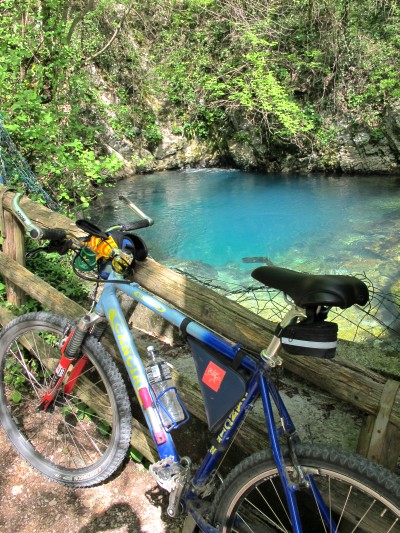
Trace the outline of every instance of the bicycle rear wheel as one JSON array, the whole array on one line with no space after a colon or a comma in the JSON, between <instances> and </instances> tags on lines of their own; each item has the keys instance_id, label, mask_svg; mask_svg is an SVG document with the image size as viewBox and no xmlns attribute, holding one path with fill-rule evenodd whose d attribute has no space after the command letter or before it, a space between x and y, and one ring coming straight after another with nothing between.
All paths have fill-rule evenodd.
<instances>
[{"instance_id":1,"label":"bicycle rear wheel","mask_svg":"<svg viewBox=\"0 0 400 533\"><path fill-rule=\"evenodd\" d=\"M88 359L72 390L67 394L61 386L52 405L46 410L39 409L40 400L48 389L49 381L60 360L60 342L69 323L66 319L49 313L40 312L22 316L11 322L0 335L0 422L9 439L20 454L31 466L50 479L69 486L81 487L94 485L109 477L120 465L126 454L130 442L131 426L130 404L125 385L115 364L99 342L88 336L83 345L82 352ZM63 383L68 380L69 370Z\"/></svg>"},{"instance_id":2,"label":"bicycle rear wheel","mask_svg":"<svg viewBox=\"0 0 400 533\"><path fill-rule=\"evenodd\" d=\"M338 529L330 529L323 519L311 489L302 489L296 494L303 533L325 533L335 531L342 533L398 533L400 529L400 483L398 477L359 456L317 445L305 444L296 447L296 452L301 466L305 474L310 474L324 499L329 515ZM270 452L264 451L251 456L237 466L228 476L215 497L213 524L223 532L262 533L293 531L276 466L273 461ZM284 456L288 458L288 451L284 449ZM293 469L289 470L289 475L293 476Z\"/></svg>"}]
</instances>

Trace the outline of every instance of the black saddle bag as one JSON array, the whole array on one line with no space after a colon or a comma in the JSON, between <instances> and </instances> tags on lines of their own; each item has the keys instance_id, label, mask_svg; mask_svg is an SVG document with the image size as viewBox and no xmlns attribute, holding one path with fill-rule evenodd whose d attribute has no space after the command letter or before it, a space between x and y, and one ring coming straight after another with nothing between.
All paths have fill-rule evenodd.
<instances>
[{"instance_id":1,"label":"black saddle bag","mask_svg":"<svg viewBox=\"0 0 400 533\"><path fill-rule=\"evenodd\" d=\"M301 322L287 326L283 329L280 335L283 349L288 353L294 355L303 355L324 358L333 358L336 352L338 332L338 325L333 322L322 321L313 323L305 322Z\"/></svg>"}]
</instances>

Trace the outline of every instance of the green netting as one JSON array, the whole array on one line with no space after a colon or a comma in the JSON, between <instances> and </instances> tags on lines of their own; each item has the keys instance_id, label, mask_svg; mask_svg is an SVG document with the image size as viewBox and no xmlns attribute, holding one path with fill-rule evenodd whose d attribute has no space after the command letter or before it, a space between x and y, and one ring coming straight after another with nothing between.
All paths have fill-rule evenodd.
<instances>
[{"instance_id":1,"label":"green netting","mask_svg":"<svg viewBox=\"0 0 400 533\"><path fill-rule=\"evenodd\" d=\"M26 190L40 196L48 207L53 210L58 210L58 205L42 187L26 161L19 152L6 129L4 123L4 119L0 114L0 183L9 186L23 185Z\"/></svg>"},{"instance_id":2,"label":"green netting","mask_svg":"<svg viewBox=\"0 0 400 533\"><path fill-rule=\"evenodd\" d=\"M350 353L350 348L345 350L346 357L350 360L376 370L389 376L400 376L400 296L382 291L374 285L365 273L355 274L360 279L368 286L370 297L369 303L363 307L355 305L348 309L331 308L328 319L339 324L339 338L359 345L365 353L360 357L360 350L355 354ZM245 307L260 316L271 322L270 334L274 331L276 325L284 316L288 308L289 303L282 292L257 283L245 286L233 282L208 278L189 272L185 269L171 267L176 271L197 282L208 287Z\"/></svg>"}]
</instances>

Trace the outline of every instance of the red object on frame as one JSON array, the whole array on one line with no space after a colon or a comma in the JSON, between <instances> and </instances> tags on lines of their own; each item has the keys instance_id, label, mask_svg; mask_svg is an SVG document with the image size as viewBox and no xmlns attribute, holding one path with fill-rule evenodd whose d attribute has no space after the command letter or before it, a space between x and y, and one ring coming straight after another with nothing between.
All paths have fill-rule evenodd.
<instances>
[{"instance_id":1,"label":"red object on frame","mask_svg":"<svg viewBox=\"0 0 400 533\"><path fill-rule=\"evenodd\" d=\"M218 392L224 378L226 371L218 366L214 362L210 361L202 377L202 382L204 383L214 391Z\"/></svg>"}]
</instances>

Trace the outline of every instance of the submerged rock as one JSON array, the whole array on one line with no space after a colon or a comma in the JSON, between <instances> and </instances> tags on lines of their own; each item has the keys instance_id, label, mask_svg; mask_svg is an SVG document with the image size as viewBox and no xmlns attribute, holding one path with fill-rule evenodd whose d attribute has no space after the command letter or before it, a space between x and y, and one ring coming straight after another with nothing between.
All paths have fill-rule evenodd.
<instances>
[{"instance_id":1,"label":"submerged rock","mask_svg":"<svg viewBox=\"0 0 400 533\"><path fill-rule=\"evenodd\" d=\"M269 266L273 266L274 264L268 257L264 256L260 256L258 257L246 257L242 258L242 262L245 263L261 263Z\"/></svg>"}]
</instances>

